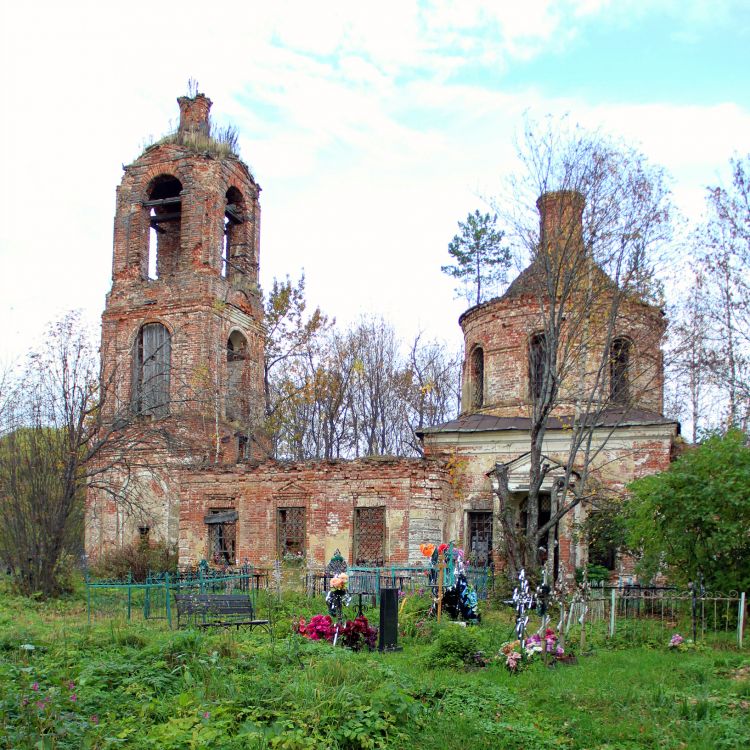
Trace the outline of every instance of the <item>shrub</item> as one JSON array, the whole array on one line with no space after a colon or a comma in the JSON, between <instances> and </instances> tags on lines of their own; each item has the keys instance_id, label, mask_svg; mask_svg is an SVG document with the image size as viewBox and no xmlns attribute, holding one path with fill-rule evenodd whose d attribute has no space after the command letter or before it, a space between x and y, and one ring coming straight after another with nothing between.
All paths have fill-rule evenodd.
<instances>
[{"instance_id":1,"label":"shrub","mask_svg":"<svg viewBox=\"0 0 750 750\"><path fill-rule=\"evenodd\" d=\"M149 571L170 572L177 572L177 550L162 542L150 542L142 540L106 553L91 566L91 573L94 578L108 578L125 579L131 573L134 581L145 581Z\"/></svg>"},{"instance_id":2,"label":"shrub","mask_svg":"<svg viewBox=\"0 0 750 750\"><path fill-rule=\"evenodd\" d=\"M476 656L479 650L479 632L473 628L460 626L451 624L439 630L437 636L428 653L427 658L428 665L433 667L446 666L461 666L476 662Z\"/></svg>"}]
</instances>

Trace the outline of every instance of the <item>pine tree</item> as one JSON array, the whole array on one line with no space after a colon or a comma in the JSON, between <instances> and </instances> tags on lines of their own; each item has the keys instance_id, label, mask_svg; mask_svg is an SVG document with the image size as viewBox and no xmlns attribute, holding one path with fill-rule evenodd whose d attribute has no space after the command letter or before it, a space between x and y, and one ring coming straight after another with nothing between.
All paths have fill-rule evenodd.
<instances>
[{"instance_id":1,"label":"pine tree","mask_svg":"<svg viewBox=\"0 0 750 750\"><path fill-rule=\"evenodd\" d=\"M510 265L510 249L502 244L505 232L496 228L497 216L488 213L482 214L476 209L473 213L469 213L465 222L459 222L460 233L455 236L448 246L449 253L455 261L454 265L442 266L441 270L454 278L461 280L467 289L467 298L472 299L476 290L475 305L484 301L483 295L491 285L505 282L506 272Z\"/></svg>"}]
</instances>

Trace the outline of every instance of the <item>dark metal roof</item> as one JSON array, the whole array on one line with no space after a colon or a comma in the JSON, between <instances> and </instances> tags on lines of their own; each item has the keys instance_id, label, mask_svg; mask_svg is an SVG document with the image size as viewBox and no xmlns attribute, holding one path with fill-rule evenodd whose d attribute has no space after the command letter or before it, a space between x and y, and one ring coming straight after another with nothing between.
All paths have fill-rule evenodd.
<instances>
[{"instance_id":1,"label":"dark metal roof","mask_svg":"<svg viewBox=\"0 0 750 750\"><path fill-rule=\"evenodd\" d=\"M465 415L441 425L426 428L416 433L420 435L435 433L462 432L483 432L516 430L529 431L531 427L531 419L526 417L500 417L488 414L474 413ZM595 423L596 427L607 427L645 425L662 425L679 424L675 421L653 412L635 409L626 411L621 409L612 408L601 413ZM560 418L552 417L548 420L547 429L569 429L573 420L572 416L568 418Z\"/></svg>"}]
</instances>

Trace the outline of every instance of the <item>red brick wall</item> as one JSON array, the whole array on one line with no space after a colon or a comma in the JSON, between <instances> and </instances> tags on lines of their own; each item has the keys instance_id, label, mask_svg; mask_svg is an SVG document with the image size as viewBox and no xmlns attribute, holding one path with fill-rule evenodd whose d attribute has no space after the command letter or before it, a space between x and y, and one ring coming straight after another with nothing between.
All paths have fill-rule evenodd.
<instances>
[{"instance_id":1,"label":"red brick wall","mask_svg":"<svg viewBox=\"0 0 750 750\"><path fill-rule=\"evenodd\" d=\"M167 327L171 335L170 412L176 415L199 414L207 420L225 420L225 389L229 377L226 354L227 339L233 330L239 330L249 342L242 380L247 412L242 419L243 427L259 420L263 403L263 352L262 307L258 286L260 190L246 166L237 157L195 153L176 143L161 143L147 149L134 163L128 166L118 191L114 230L113 281L102 319L102 354L105 382L111 381L117 399L110 399L110 409L125 408L131 399L133 343L142 324L158 321ZM172 175L182 183L180 222L165 224L177 239L173 257L158 279L148 280L149 208L142 203L149 199L152 181L164 175ZM224 231L224 212L230 187L238 198L245 221L231 229L232 265L228 274L222 275L222 251ZM206 115L211 102L204 98L195 105L191 123Z\"/></svg>"},{"instance_id":2,"label":"red brick wall","mask_svg":"<svg viewBox=\"0 0 750 750\"><path fill-rule=\"evenodd\" d=\"M538 300L531 296L521 296L508 299L500 298L471 309L461 318L466 354L463 368L462 413L471 411L471 371L470 352L478 345L484 349L484 405L481 412L508 417L530 415L529 383L529 338L541 329ZM665 326L661 312L656 308L637 303L622 303L614 337L623 336L631 340L630 371L632 407L660 413L663 407L663 371L660 345ZM578 385L579 365L571 358L565 364L569 373L560 386L560 403L553 414L562 416L573 414L573 396ZM591 389L602 358L606 337L604 331L598 332L592 322L592 332L585 369L585 388Z\"/></svg>"},{"instance_id":3,"label":"red brick wall","mask_svg":"<svg viewBox=\"0 0 750 750\"><path fill-rule=\"evenodd\" d=\"M207 556L208 530L204 518L212 508L233 508L239 513L237 532L237 559L265 566L277 558L277 508L293 506L305 508L306 522L305 552L309 563L321 566L328 562L336 548L351 564L355 509L364 507L386 506L385 560L390 564L404 564L419 557L418 545L423 541L441 541L447 493L446 475L437 462L418 459L372 459L348 461L315 461L300 463L267 462L259 465L218 468L183 472L181 480L180 527L180 561L194 563ZM436 537L435 520L440 529Z\"/></svg>"}]
</instances>

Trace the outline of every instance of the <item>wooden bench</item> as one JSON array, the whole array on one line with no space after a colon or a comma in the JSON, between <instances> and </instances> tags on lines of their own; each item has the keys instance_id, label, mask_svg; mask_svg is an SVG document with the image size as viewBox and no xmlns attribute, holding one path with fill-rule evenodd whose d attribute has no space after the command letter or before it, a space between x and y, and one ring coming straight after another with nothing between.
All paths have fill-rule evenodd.
<instances>
[{"instance_id":1,"label":"wooden bench","mask_svg":"<svg viewBox=\"0 0 750 750\"><path fill-rule=\"evenodd\" d=\"M266 619L256 619L253 604L248 595L238 594L175 594L178 617L178 627L189 625L202 628L209 627L234 627L246 626L250 628L261 627L270 633L270 621Z\"/></svg>"}]
</instances>

